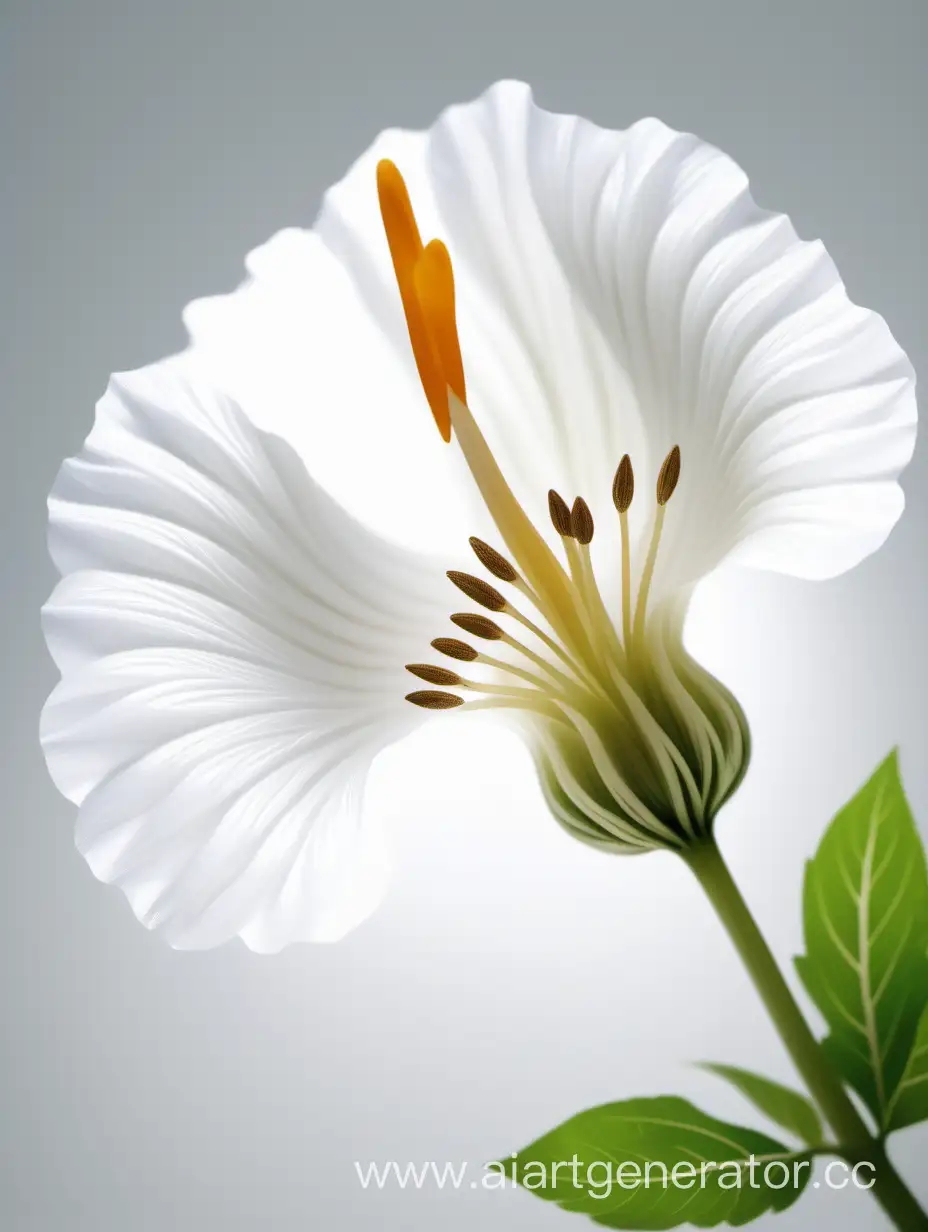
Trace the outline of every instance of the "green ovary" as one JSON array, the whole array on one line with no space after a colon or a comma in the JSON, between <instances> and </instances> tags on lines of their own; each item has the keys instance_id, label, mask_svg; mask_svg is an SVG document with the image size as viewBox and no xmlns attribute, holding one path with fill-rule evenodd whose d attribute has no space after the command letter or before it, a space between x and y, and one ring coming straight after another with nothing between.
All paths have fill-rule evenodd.
<instances>
[{"instance_id":1,"label":"green ovary","mask_svg":"<svg viewBox=\"0 0 928 1232\"><path fill-rule=\"evenodd\" d=\"M652 614L646 635L622 670L611 670L604 697L587 696L582 707L565 709L564 719L536 722L535 757L543 792L554 816L574 837L598 847L631 855L661 847L681 850L710 836L717 813L744 778L750 755L750 733L744 713L731 692L693 659L683 647L681 620L659 611Z\"/></svg>"}]
</instances>

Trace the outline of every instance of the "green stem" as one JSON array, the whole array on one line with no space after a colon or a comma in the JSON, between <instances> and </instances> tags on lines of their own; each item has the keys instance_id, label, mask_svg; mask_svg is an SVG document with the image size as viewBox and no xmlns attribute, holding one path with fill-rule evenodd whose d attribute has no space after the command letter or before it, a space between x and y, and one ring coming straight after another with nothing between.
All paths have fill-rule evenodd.
<instances>
[{"instance_id":1,"label":"green stem","mask_svg":"<svg viewBox=\"0 0 928 1232\"><path fill-rule=\"evenodd\" d=\"M851 1162L870 1162L876 1169L871 1193L894 1224L904 1232L928 1232L928 1216L889 1160L882 1142L874 1137L863 1120L808 1025L713 838L687 851L683 856L700 883L733 942L787 1050L808 1089L841 1144L841 1153Z\"/></svg>"}]
</instances>

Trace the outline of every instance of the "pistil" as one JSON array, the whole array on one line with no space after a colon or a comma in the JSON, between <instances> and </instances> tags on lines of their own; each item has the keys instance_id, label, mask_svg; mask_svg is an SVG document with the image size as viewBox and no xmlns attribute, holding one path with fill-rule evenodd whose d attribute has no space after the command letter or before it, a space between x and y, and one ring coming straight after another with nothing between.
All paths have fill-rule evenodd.
<instances>
[{"instance_id":1,"label":"pistil","mask_svg":"<svg viewBox=\"0 0 928 1232\"><path fill-rule=\"evenodd\" d=\"M396 166L386 160L378 166L377 181L381 212L413 351L425 395L444 440L455 436L485 503L515 563L482 540L472 536L470 545L484 568L499 581L514 587L543 618L540 624L488 582L465 572L449 571L448 578L471 599L493 613L515 620L547 654L532 649L487 618L458 616L455 623L470 619L474 635L502 641L546 676L478 652L454 639L437 639L432 645L461 660L481 662L501 676L508 674L530 685L531 689L466 680L450 670L412 664L409 669L431 683L478 690L514 704L535 704L537 700L577 703L593 712L604 703L616 706L634 722L637 697L627 678L633 654L642 654L647 610L667 503L680 477L680 450L675 446L665 458L657 483L657 509L634 608L632 598L632 562L628 512L634 492L634 476L628 454L620 461L611 493L621 522L621 637L595 578L590 552L595 526L588 504L578 495L571 508L553 488L549 493L549 513L566 555L566 569L512 492L467 403L463 361L457 328L454 275L449 251L439 239L423 243L405 184ZM420 690L407 696L412 703L429 708L452 708L451 694Z\"/></svg>"}]
</instances>

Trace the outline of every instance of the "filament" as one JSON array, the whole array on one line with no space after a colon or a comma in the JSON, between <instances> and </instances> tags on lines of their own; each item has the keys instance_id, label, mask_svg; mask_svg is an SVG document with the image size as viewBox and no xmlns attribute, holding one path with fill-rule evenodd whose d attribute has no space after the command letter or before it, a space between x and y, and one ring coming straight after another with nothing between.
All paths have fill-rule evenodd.
<instances>
[{"instance_id":1,"label":"filament","mask_svg":"<svg viewBox=\"0 0 928 1232\"><path fill-rule=\"evenodd\" d=\"M640 585L634 620L634 639L639 644L643 637L648 596L653 578L657 556L665 515L665 504L660 504L657 508L653 530Z\"/></svg>"}]
</instances>

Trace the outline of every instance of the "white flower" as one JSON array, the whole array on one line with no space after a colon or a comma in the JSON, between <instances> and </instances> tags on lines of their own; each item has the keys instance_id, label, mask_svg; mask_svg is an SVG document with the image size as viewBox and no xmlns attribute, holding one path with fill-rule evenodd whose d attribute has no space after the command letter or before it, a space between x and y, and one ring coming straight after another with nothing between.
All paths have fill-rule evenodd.
<instances>
[{"instance_id":1,"label":"white flower","mask_svg":"<svg viewBox=\"0 0 928 1232\"><path fill-rule=\"evenodd\" d=\"M740 169L718 150L648 119L618 133L536 108L526 86L502 82L473 104L449 109L428 133L385 132L330 194L312 231L286 230L249 257L250 279L234 294L190 306L191 347L182 355L111 381L83 451L64 465L50 497L51 551L63 578L44 611L47 638L63 677L44 710L42 738L54 781L79 807L77 842L98 878L121 885L139 918L178 947L207 947L239 934L256 951L341 936L368 914L384 889L384 844L364 815L364 776L376 753L423 722L460 722L435 708L493 709L526 731L554 815L593 844L630 851L697 841L745 770L748 733L736 701L682 650L682 626L692 586L725 559L811 578L833 577L881 545L903 508L897 477L912 453L915 427L914 374L880 317L853 305L821 244L800 242L787 218L757 208ZM474 533L478 583L457 574L469 604L444 576ZM439 432L428 422L397 279ZM420 252L400 168L425 242ZM428 684L410 693L409 663ZM344 509L375 515L371 530ZM378 180L395 270L378 208Z\"/></svg>"}]
</instances>

